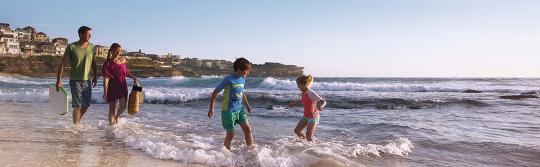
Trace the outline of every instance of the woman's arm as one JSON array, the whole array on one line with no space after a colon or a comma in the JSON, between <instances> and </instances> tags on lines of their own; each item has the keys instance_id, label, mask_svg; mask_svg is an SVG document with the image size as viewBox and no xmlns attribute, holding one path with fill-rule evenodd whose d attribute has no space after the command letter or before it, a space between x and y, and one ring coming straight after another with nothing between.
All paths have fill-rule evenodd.
<instances>
[{"instance_id":1,"label":"woman's arm","mask_svg":"<svg viewBox=\"0 0 540 167\"><path fill-rule=\"evenodd\" d=\"M107 100L107 93L109 78L105 76L103 78L103 86L104 90L103 93L104 91L103 98L106 102Z\"/></svg>"},{"instance_id":2,"label":"woman's arm","mask_svg":"<svg viewBox=\"0 0 540 167\"><path fill-rule=\"evenodd\" d=\"M132 78L134 80L138 80L138 78L130 73L128 73L128 77Z\"/></svg>"}]
</instances>

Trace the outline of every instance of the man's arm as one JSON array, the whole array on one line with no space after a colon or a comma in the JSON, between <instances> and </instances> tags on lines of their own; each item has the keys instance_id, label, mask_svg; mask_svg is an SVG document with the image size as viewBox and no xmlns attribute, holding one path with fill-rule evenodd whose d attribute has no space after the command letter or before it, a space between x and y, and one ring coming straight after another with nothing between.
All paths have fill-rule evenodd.
<instances>
[{"instance_id":1,"label":"man's arm","mask_svg":"<svg viewBox=\"0 0 540 167\"><path fill-rule=\"evenodd\" d=\"M59 90L62 86L61 78L62 78L64 73L64 69L67 63L68 59L68 54L64 54L64 55L60 64L59 65L57 75L56 90L59 91Z\"/></svg>"},{"instance_id":2,"label":"man's arm","mask_svg":"<svg viewBox=\"0 0 540 167\"><path fill-rule=\"evenodd\" d=\"M93 83L93 87L96 87L97 85L97 74L98 76L97 69L97 62L95 58L94 58L92 62L93 79L92 81Z\"/></svg>"}]
</instances>

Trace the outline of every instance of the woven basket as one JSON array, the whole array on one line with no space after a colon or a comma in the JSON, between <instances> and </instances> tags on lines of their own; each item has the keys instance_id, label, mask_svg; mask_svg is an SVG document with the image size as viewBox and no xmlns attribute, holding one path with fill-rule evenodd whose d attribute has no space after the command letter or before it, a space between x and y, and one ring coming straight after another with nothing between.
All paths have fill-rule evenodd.
<instances>
[{"instance_id":1,"label":"woven basket","mask_svg":"<svg viewBox=\"0 0 540 167\"><path fill-rule=\"evenodd\" d=\"M138 80L134 82L134 85L130 94L129 93L128 108L128 113L129 115L133 115L139 113L140 109L140 104L144 102L144 93L142 90L142 86L141 84Z\"/></svg>"}]
</instances>

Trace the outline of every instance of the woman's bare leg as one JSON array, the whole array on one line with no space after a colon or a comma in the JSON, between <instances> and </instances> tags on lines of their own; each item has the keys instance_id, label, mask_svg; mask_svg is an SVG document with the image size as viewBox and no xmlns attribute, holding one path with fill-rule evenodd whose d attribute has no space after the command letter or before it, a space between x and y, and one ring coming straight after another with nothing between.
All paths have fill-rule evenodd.
<instances>
[{"instance_id":1,"label":"woman's bare leg","mask_svg":"<svg viewBox=\"0 0 540 167\"><path fill-rule=\"evenodd\" d=\"M114 101L109 103L109 107L108 120L110 124L110 125L114 125L115 124L114 120L115 112L116 104L116 100Z\"/></svg>"},{"instance_id":2,"label":"woman's bare leg","mask_svg":"<svg viewBox=\"0 0 540 167\"><path fill-rule=\"evenodd\" d=\"M125 97L121 97L123 98L120 98L119 102L119 106L115 119L115 124L118 123L118 120L121 114L125 111L127 102L127 98Z\"/></svg>"}]
</instances>

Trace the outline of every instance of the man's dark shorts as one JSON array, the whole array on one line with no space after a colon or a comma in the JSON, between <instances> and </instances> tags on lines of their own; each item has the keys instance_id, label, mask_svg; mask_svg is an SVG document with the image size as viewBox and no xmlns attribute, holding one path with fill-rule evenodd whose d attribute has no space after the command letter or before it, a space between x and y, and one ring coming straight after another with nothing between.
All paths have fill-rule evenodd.
<instances>
[{"instance_id":1,"label":"man's dark shorts","mask_svg":"<svg viewBox=\"0 0 540 167\"><path fill-rule=\"evenodd\" d=\"M84 107L86 108L90 106L91 100L92 89L91 84L91 80L70 80L69 84L72 96L72 107L76 108L77 107Z\"/></svg>"}]
</instances>

